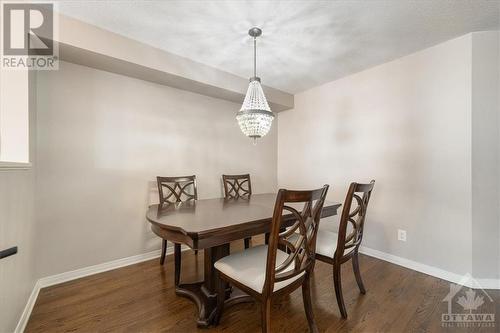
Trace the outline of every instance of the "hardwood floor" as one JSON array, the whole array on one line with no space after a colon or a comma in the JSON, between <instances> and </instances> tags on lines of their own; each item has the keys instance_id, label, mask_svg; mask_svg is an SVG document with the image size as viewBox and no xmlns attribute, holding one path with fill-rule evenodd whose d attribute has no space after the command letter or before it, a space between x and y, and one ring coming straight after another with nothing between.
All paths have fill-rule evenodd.
<instances>
[{"instance_id":1,"label":"hardwood floor","mask_svg":"<svg viewBox=\"0 0 500 333\"><path fill-rule=\"evenodd\" d=\"M260 332L260 306L253 303L240 304L226 309L219 326L208 329L197 329L195 305L188 300L174 295L173 257L169 256L165 265L160 267L158 259L87 277L41 290L25 332L220 332ZM447 303L442 301L449 292L449 283L445 281L373 258L362 255L360 259L361 272L367 291L366 295L360 295L350 264L341 268L345 302L349 316L346 320L341 319L334 293L331 266L317 261L312 283L312 291L314 314L320 332L499 332L500 324L496 317L495 328L442 328L441 315L447 312ZM290 295L273 304L271 326L273 332L307 332L307 322L303 307L300 288ZM181 281L195 280L203 274L203 253L195 255L193 251L183 252ZM485 298L480 312L500 314L500 291L487 291L494 303ZM454 305L453 312L464 312L459 305ZM232 245L232 251L242 247L240 242ZM258 238L252 242L262 242Z\"/></svg>"}]
</instances>

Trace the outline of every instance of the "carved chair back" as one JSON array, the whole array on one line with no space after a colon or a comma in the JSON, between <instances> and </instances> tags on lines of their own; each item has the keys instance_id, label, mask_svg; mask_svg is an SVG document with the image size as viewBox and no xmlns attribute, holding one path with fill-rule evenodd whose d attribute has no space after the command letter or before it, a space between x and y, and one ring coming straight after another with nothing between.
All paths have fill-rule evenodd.
<instances>
[{"instance_id":1,"label":"carved chair back","mask_svg":"<svg viewBox=\"0 0 500 333\"><path fill-rule=\"evenodd\" d=\"M244 196L250 196L252 193L251 182L249 174L245 174L241 175L223 175L224 192L225 198L236 198Z\"/></svg>"},{"instance_id":2,"label":"carved chair back","mask_svg":"<svg viewBox=\"0 0 500 333\"><path fill-rule=\"evenodd\" d=\"M293 191L281 189L278 193L275 205L272 222L271 230L269 238L265 281L263 290L263 294L270 295L273 291L274 283L287 280L313 269L315 257L316 239L320 219L323 206L329 186L324 184L323 188L310 191ZM286 247L288 255L287 258L276 266L277 251L278 247ZM284 229L283 221L287 221L293 225ZM302 210L294 207L303 205Z\"/></svg>"},{"instance_id":3,"label":"carved chair back","mask_svg":"<svg viewBox=\"0 0 500 333\"><path fill-rule=\"evenodd\" d=\"M335 259L340 261L345 252L350 252L358 249L361 243L363 235L364 224L367 211L368 205L375 182L373 179L369 184L361 184L353 182L350 186L346 196L340 220L337 247L335 254ZM349 224L351 228L349 234L347 234L348 226Z\"/></svg>"},{"instance_id":4,"label":"carved chair back","mask_svg":"<svg viewBox=\"0 0 500 333\"><path fill-rule=\"evenodd\" d=\"M157 177L157 181L159 196L160 205L169 204L187 201L192 200L197 200L197 194L196 177L194 174L193 176L173 177Z\"/></svg>"}]
</instances>

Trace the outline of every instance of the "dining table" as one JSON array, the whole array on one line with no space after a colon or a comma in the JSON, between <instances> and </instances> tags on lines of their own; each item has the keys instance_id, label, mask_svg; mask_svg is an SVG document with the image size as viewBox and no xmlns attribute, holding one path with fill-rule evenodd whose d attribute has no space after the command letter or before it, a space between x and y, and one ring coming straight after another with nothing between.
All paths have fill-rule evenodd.
<instances>
[{"instance_id":1,"label":"dining table","mask_svg":"<svg viewBox=\"0 0 500 333\"><path fill-rule=\"evenodd\" d=\"M267 193L226 199L222 198L196 200L167 204L156 204L149 207L145 218L150 222L152 231L161 238L172 242L186 245L195 250L204 250L204 280L191 283L184 283L176 285L176 294L190 299L196 304L198 311L197 326L202 327L207 327L213 324L217 300L217 290L218 276L214 266L215 262L230 253L230 242L261 234L270 233L275 202L277 193ZM227 291L227 304L248 300L248 296L229 287ZM321 218L336 215L341 203L325 202L322 213ZM281 227L285 228L292 225L294 221L292 214L283 216Z\"/></svg>"}]
</instances>

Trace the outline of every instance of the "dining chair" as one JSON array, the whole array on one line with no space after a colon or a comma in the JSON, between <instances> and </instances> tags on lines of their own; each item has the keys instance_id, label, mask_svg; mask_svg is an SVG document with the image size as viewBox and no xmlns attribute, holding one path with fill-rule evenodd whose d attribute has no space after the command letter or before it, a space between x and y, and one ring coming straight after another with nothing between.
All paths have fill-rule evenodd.
<instances>
[{"instance_id":1,"label":"dining chair","mask_svg":"<svg viewBox=\"0 0 500 333\"><path fill-rule=\"evenodd\" d=\"M165 205L179 203L198 199L197 194L196 175L191 176L173 177L157 177L157 181L159 196L159 205ZM181 243L174 243L174 264L175 270L174 275L175 286L179 285L180 280L181 258ZM167 245L167 240L163 239L162 244L162 249L161 253L160 264L163 265L165 260ZM197 254L197 250L195 250L195 254Z\"/></svg>"},{"instance_id":2,"label":"dining chair","mask_svg":"<svg viewBox=\"0 0 500 333\"><path fill-rule=\"evenodd\" d=\"M320 226L317 237L316 248L316 259L333 265L333 275L334 285L338 306L342 317L347 319L347 313L342 293L341 278L341 265L351 260L356 281L361 293L365 295L366 291L360 274L358 252L362 241L364 225L368 205L375 182L373 179L369 184L351 183L345 199L338 229L338 233L330 229Z\"/></svg>"},{"instance_id":3,"label":"dining chair","mask_svg":"<svg viewBox=\"0 0 500 333\"><path fill-rule=\"evenodd\" d=\"M252 192L250 174L243 174L241 175L222 175L224 188L224 195L226 199L245 197L251 196ZM251 237L244 238L244 244L246 250L250 247Z\"/></svg>"},{"instance_id":4,"label":"dining chair","mask_svg":"<svg viewBox=\"0 0 500 333\"><path fill-rule=\"evenodd\" d=\"M322 209L328 189L328 184L322 188L310 191L303 191L279 190L274 208L268 245L260 245L225 257L217 261L214 266L219 276L219 282L217 288L217 308L215 318L215 324L219 323L223 311L228 283L242 290L261 303L261 312L262 332L271 332L270 325L270 312L272 299L289 294L296 289L301 286L305 311L310 331L318 332L313 315L310 290L310 281L315 259L316 238ZM285 246L290 250L287 252L280 250L280 246ZM298 232L292 243L288 238ZM283 227L288 227L282 233Z\"/></svg>"}]
</instances>

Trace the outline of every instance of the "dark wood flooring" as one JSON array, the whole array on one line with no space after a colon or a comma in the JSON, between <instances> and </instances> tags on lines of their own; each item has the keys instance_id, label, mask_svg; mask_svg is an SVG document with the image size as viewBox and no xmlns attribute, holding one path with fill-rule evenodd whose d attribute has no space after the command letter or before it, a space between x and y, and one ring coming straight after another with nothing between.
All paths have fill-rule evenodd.
<instances>
[{"instance_id":1,"label":"dark wood flooring","mask_svg":"<svg viewBox=\"0 0 500 333\"><path fill-rule=\"evenodd\" d=\"M260 306L253 303L240 304L226 309L219 326L209 329L197 329L195 319L195 305L187 299L175 295L173 279L173 259L170 255L163 267L159 265L159 259L145 262L42 289L40 293L25 332L221 332L260 332ZM361 272L367 289L366 296L359 293L350 265L344 265L342 273L344 295L349 316L347 320L341 319L334 295L331 266L317 261L312 288L315 319L321 332L500 332L500 323L496 317L496 328L487 327L477 328L442 328L441 315L447 312L447 304L443 300L449 291L449 283L445 281L370 257L362 255L360 259ZM272 332L308 332L307 323L303 307L300 287L295 292L272 305ZM203 271L203 254L194 255L194 251L185 251L183 255L181 280L188 281L201 278ZM500 291L487 291L495 302L485 299L480 312L500 314ZM463 312L459 305L454 305L454 312ZM231 249L241 248L241 243Z\"/></svg>"}]
</instances>

